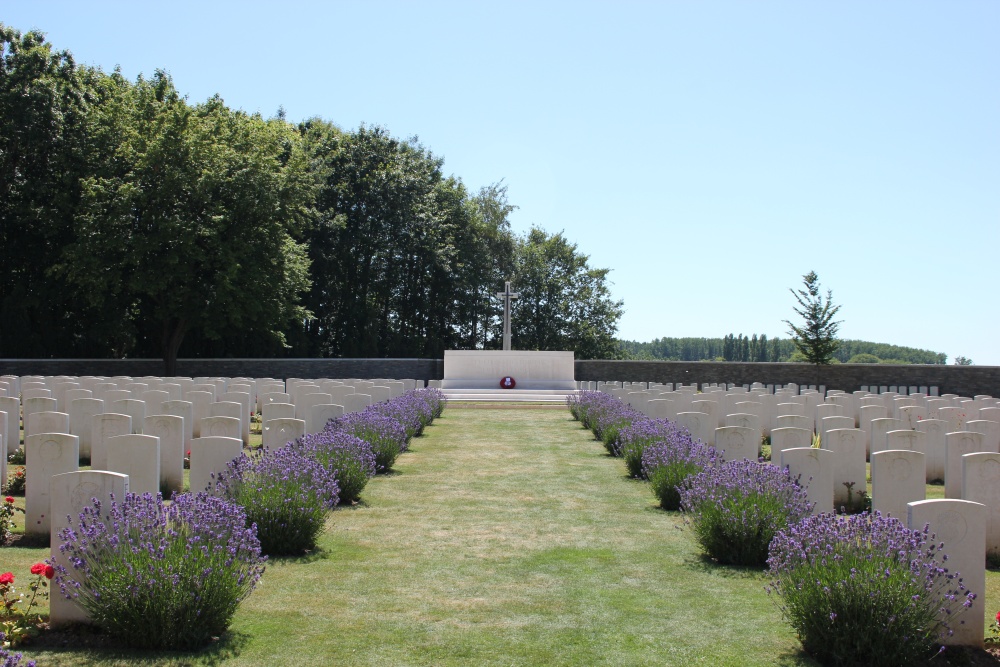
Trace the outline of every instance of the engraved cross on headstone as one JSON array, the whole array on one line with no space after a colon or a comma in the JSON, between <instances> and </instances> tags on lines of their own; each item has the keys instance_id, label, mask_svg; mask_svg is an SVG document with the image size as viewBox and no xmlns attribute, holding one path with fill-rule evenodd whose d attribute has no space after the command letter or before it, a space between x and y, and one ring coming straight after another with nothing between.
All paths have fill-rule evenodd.
<instances>
[{"instance_id":1,"label":"engraved cross on headstone","mask_svg":"<svg viewBox=\"0 0 1000 667\"><path fill-rule=\"evenodd\" d=\"M507 351L511 351L511 327L510 323L511 305L512 299L519 297L519 294L511 292L511 282L506 280L504 292L495 293L496 295L504 300L504 319L503 342L503 350Z\"/></svg>"}]
</instances>

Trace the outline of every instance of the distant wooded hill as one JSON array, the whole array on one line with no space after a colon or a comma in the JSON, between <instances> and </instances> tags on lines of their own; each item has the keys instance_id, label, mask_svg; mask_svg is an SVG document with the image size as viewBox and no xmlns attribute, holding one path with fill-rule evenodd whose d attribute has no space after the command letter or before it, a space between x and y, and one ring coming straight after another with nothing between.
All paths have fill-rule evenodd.
<instances>
[{"instance_id":1,"label":"distant wooded hill","mask_svg":"<svg viewBox=\"0 0 1000 667\"><path fill-rule=\"evenodd\" d=\"M773 362L794 362L803 360L791 339L769 338L765 335L746 336L730 334L722 338L666 337L647 342L618 340L622 358L640 360ZM943 364L947 364L947 355L927 350L859 340L841 340L839 348L834 355L836 362L843 363Z\"/></svg>"}]
</instances>

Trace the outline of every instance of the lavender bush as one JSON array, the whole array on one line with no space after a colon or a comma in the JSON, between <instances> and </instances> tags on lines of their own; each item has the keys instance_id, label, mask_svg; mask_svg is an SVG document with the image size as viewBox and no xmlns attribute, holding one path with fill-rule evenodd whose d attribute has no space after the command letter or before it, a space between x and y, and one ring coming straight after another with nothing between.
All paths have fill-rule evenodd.
<instances>
[{"instance_id":1,"label":"lavender bush","mask_svg":"<svg viewBox=\"0 0 1000 667\"><path fill-rule=\"evenodd\" d=\"M434 421L433 409L430 404L419 396L417 391L411 391L390 400L370 406L369 410L376 413L395 420L405 429L407 443L412 437L420 436L425 426Z\"/></svg>"},{"instance_id":2,"label":"lavender bush","mask_svg":"<svg viewBox=\"0 0 1000 667\"><path fill-rule=\"evenodd\" d=\"M683 440L688 433L683 427L676 423L665 419L657 419L643 418L633 422L619 431L617 446L617 451L624 459L630 476L638 478L643 476L643 454L648 447L660 442L664 442L679 439Z\"/></svg>"},{"instance_id":3,"label":"lavender bush","mask_svg":"<svg viewBox=\"0 0 1000 667\"><path fill-rule=\"evenodd\" d=\"M642 455L642 476L650 481L653 493L659 500L662 508L668 510L676 510L680 508L680 493L689 483L691 477L716 464L719 458L715 449L706 445L699 440L693 440L687 429L677 426L669 439L656 442L646 447Z\"/></svg>"},{"instance_id":4,"label":"lavender bush","mask_svg":"<svg viewBox=\"0 0 1000 667\"><path fill-rule=\"evenodd\" d=\"M618 440L620 431L637 421L648 420L646 416L617 399L602 406L593 411L591 418L594 425L592 429L596 437L601 440L608 452L615 456L619 456Z\"/></svg>"},{"instance_id":5,"label":"lavender bush","mask_svg":"<svg viewBox=\"0 0 1000 667\"><path fill-rule=\"evenodd\" d=\"M2 647L5 640L5 634L0 631L0 667L20 667L20 662L23 657L22 653L11 653ZM32 659L26 663L25 667L35 667L36 663Z\"/></svg>"},{"instance_id":6,"label":"lavender bush","mask_svg":"<svg viewBox=\"0 0 1000 667\"><path fill-rule=\"evenodd\" d=\"M349 433L331 428L314 434L307 434L295 442L293 447L301 452L302 456L316 460L335 477L339 490L339 501L344 504L356 501L370 478L374 476L376 471L376 464L372 445Z\"/></svg>"},{"instance_id":7,"label":"lavender bush","mask_svg":"<svg viewBox=\"0 0 1000 667\"><path fill-rule=\"evenodd\" d=\"M617 399L603 392L587 391L581 391L576 396L572 396L567 399L572 414L583 423L583 427L595 432L596 415L601 411L616 403L620 403Z\"/></svg>"},{"instance_id":8,"label":"lavender bush","mask_svg":"<svg viewBox=\"0 0 1000 667\"><path fill-rule=\"evenodd\" d=\"M441 416L446 404L446 399L444 393L440 390L436 388L423 388L409 392L426 403L431 411L431 420Z\"/></svg>"},{"instance_id":9,"label":"lavender bush","mask_svg":"<svg viewBox=\"0 0 1000 667\"><path fill-rule=\"evenodd\" d=\"M97 625L126 646L150 649L191 649L203 645L226 630L240 602L252 592L265 568L259 542L252 528L247 528L244 509L221 498L201 493L177 495L167 507L159 496L129 494L119 503L113 498L109 509L96 500L59 534L61 554L71 566L56 565L56 583L64 596L76 599Z\"/></svg>"},{"instance_id":10,"label":"lavender bush","mask_svg":"<svg viewBox=\"0 0 1000 667\"><path fill-rule=\"evenodd\" d=\"M327 430L345 432L357 437L371 445L375 460L376 474L390 470L396 459L407 447L406 431L398 421L370 408L361 412L350 413L328 424Z\"/></svg>"},{"instance_id":11,"label":"lavender bush","mask_svg":"<svg viewBox=\"0 0 1000 667\"><path fill-rule=\"evenodd\" d=\"M771 545L768 563L775 582L769 590L781 598L781 610L798 634L805 650L825 665L856 665L903 666L917 663L932 655L950 628L938 620L938 610L945 609L951 618L970 605L975 595L964 588L959 573L946 570L944 548L927 529L910 531L897 519L875 513L840 517L821 515L810 517L777 533Z\"/></svg>"},{"instance_id":12,"label":"lavender bush","mask_svg":"<svg viewBox=\"0 0 1000 667\"><path fill-rule=\"evenodd\" d=\"M306 456L298 449L287 445L277 450L260 449L233 460L218 480L218 490L221 495L244 509L248 525L255 525L262 552L269 555L300 554L314 547L317 539L324 527L328 511L338 505L339 489L336 476L328 469L312 458Z\"/></svg>"},{"instance_id":13,"label":"lavender bush","mask_svg":"<svg viewBox=\"0 0 1000 667\"><path fill-rule=\"evenodd\" d=\"M776 532L806 517L812 509L806 493L789 474L788 470L743 459L708 468L690 479L688 488L681 491L681 506L700 545L706 554L721 563L762 567L767 562L769 545Z\"/></svg>"}]
</instances>

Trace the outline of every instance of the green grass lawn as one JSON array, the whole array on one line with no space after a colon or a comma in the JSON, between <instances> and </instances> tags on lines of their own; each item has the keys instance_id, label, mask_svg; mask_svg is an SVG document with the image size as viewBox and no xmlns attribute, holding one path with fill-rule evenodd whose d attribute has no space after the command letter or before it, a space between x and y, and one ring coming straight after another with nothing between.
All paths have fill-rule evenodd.
<instances>
[{"instance_id":1,"label":"green grass lawn","mask_svg":"<svg viewBox=\"0 0 1000 667\"><path fill-rule=\"evenodd\" d=\"M489 410L449 410L398 460L394 474L371 480L360 505L332 512L318 551L304 558L271 561L258 590L242 605L227 636L200 653L137 653L90 649L21 649L44 665L812 665L763 588L769 580L763 571L718 566L703 560L678 515L658 510L647 484L626 478L623 461L606 456L604 448L565 411L523 409ZM0 568L25 575L30 564L45 557L47 550L12 547L0 550ZM988 607L997 605L1000 574L989 573Z\"/></svg>"}]
</instances>

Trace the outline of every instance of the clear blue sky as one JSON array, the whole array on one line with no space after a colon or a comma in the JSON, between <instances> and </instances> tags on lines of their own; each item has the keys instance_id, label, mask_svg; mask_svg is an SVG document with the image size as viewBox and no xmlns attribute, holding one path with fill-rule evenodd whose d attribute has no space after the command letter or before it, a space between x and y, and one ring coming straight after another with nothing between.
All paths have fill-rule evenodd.
<instances>
[{"instance_id":1,"label":"clear blue sky","mask_svg":"<svg viewBox=\"0 0 1000 667\"><path fill-rule=\"evenodd\" d=\"M613 293L626 302L618 333L625 339L760 333L784 338L801 276L813 269L841 306L841 336L920 347L1000 366L1000 296L996 277L1000 231L1000 1L810 2L211 2L71 2L12 0L0 8L0 20L18 29L41 28L57 48L68 48L80 62L112 70L117 64L129 78L164 68L193 103L219 93L229 105L271 117L281 105L293 121L319 115L347 129L377 123L399 137L417 136L472 190L502 179L518 209L511 219L518 232L535 225L567 234L596 267L610 267Z\"/></svg>"}]
</instances>

